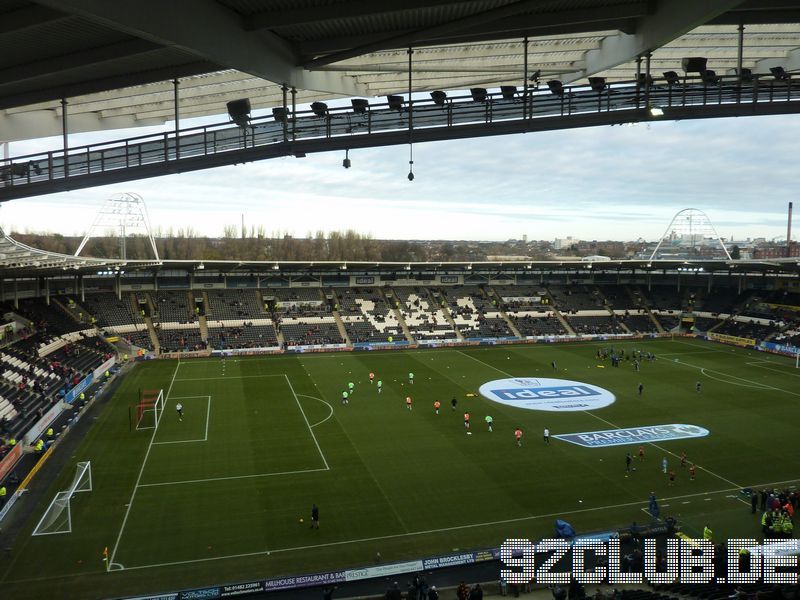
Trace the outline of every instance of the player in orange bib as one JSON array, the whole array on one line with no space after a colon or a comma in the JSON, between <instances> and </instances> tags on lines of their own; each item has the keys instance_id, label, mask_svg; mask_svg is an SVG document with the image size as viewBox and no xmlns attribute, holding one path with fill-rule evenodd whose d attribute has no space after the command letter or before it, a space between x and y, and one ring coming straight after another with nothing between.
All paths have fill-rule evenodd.
<instances>
[{"instance_id":1,"label":"player in orange bib","mask_svg":"<svg viewBox=\"0 0 800 600\"><path fill-rule=\"evenodd\" d=\"M470 425L470 415L467 411L464 414L464 425L467 430L469 429Z\"/></svg>"},{"instance_id":2,"label":"player in orange bib","mask_svg":"<svg viewBox=\"0 0 800 600\"><path fill-rule=\"evenodd\" d=\"M643 445L640 445L638 451L638 457L641 462L645 459L645 450Z\"/></svg>"},{"instance_id":3,"label":"player in orange bib","mask_svg":"<svg viewBox=\"0 0 800 600\"><path fill-rule=\"evenodd\" d=\"M441 406L439 401L438 400L434 402L434 404L435 414L438 415L439 414L440 406Z\"/></svg>"},{"instance_id":4,"label":"player in orange bib","mask_svg":"<svg viewBox=\"0 0 800 600\"><path fill-rule=\"evenodd\" d=\"M522 428L517 427L514 433L517 443L518 447L522 447L522 439L523 433L521 429Z\"/></svg>"},{"instance_id":5,"label":"player in orange bib","mask_svg":"<svg viewBox=\"0 0 800 600\"><path fill-rule=\"evenodd\" d=\"M372 372L369 373L369 379L371 385L374 382L375 374Z\"/></svg>"},{"instance_id":6,"label":"player in orange bib","mask_svg":"<svg viewBox=\"0 0 800 600\"><path fill-rule=\"evenodd\" d=\"M412 399L409 395L407 398L406 396L406 403L408 410L412 410Z\"/></svg>"}]
</instances>

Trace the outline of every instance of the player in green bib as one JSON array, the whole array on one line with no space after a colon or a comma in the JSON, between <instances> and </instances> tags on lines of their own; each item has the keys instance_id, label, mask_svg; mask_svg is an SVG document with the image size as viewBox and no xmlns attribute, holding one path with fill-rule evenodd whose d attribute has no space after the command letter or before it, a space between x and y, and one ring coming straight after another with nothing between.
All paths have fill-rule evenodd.
<instances>
[{"instance_id":1,"label":"player in green bib","mask_svg":"<svg viewBox=\"0 0 800 600\"><path fill-rule=\"evenodd\" d=\"M353 382L349 382L348 385L349 394L352 395L354 391L354 384Z\"/></svg>"},{"instance_id":2,"label":"player in green bib","mask_svg":"<svg viewBox=\"0 0 800 600\"><path fill-rule=\"evenodd\" d=\"M347 390L343 390L345 391L342 391L342 404L349 404L349 394Z\"/></svg>"},{"instance_id":3,"label":"player in green bib","mask_svg":"<svg viewBox=\"0 0 800 600\"><path fill-rule=\"evenodd\" d=\"M485 418L485 422L486 422L488 427L488 431L491 432L493 431L493 418L489 415L488 414Z\"/></svg>"},{"instance_id":4,"label":"player in green bib","mask_svg":"<svg viewBox=\"0 0 800 600\"><path fill-rule=\"evenodd\" d=\"M382 392L382 380L378 380L377 383L377 390L379 394Z\"/></svg>"},{"instance_id":5,"label":"player in green bib","mask_svg":"<svg viewBox=\"0 0 800 600\"><path fill-rule=\"evenodd\" d=\"M414 374L413 372L409 372L408 377L410 386L411 385L413 385L414 381Z\"/></svg>"}]
</instances>

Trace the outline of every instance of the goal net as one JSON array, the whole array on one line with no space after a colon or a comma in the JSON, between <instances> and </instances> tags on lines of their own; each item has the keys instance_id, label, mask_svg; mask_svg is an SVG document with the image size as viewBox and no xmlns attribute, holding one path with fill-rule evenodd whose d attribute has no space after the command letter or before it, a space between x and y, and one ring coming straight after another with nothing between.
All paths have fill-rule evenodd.
<instances>
[{"instance_id":1,"label":"goal net","mask_svg":"<svg viewBox=\"0 0 800 600\"><path fill-rule=\"evenodd\" d=\"M70 487L66 490L58 492L37 525L32 534L34 536L68 533L72 532L71 504L73 497L76 493L92 491L92 478L90 461L76 463L76 472Z\"/></svg>"},{"instance_id":2,"label":"goal net","mask_svg":"<svg viewBox=\"0 0 800 600\"><path fill-rule=\"evenodd\" d=\"M156 390L141 390L139 401L135 406L131 407L130 421L133 429L137 430L148 429L152 429L158 426L164 407L164 397L163 390L160 389Z\"/></svg>"}]
</instances>

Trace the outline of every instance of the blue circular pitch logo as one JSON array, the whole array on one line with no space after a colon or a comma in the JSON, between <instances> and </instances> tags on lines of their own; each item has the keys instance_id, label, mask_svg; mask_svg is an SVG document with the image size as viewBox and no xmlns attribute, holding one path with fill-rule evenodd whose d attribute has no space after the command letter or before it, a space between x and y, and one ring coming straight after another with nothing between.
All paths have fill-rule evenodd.
<instances>
[{"instance_id":1,"label":"blue circular pitch logo","mask_svg":"<svg viewBox=\"0 0 800 600\"><path fill-rule=\"evenodd\" d=\"M616 398L612 392L594 385L582 382L568 380L547 378L507 378L484 383L479 389L480 395L494 402L525 409L556 412L585 411L606 407L614 403Z\"/></svg>"}]
</instances>

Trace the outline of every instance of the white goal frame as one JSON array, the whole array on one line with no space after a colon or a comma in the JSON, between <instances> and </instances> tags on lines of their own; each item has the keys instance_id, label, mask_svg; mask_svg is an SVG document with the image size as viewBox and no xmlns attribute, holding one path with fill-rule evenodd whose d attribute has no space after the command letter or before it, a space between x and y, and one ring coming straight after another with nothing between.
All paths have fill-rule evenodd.
<instances>
[{"instance_id":1,"label":"white goal frame","mask_svg":"<svg viewBox=\"0 0 800 600\"><path fill-rule=\"evenodd\" d=\"M50 535L72 532L71 501L75 493L92 491L92 474L90 461L76 463L76 472L70 487L66 490L58 492L39 521L31 535L33 536ZM66 520L60 525L56 525L64 515ZM49 530L55 525L55 530Z\"/></svg>"},{"instance_id":2,"label":"white goal frame","mask_svg":"<svg viewBox=\"0 0 800 600\"><path fill-rule=\"evenodd\" d=\"M165 398L163 389L160 389L155 402L152 407L144 410L136 423L135 430L140 430L153 429L158 427L162 415L165 407ZM152 422L148 417L146 420L145 416L150 414L151 412L153 415Z\"/></svg>"}]
</instances>

